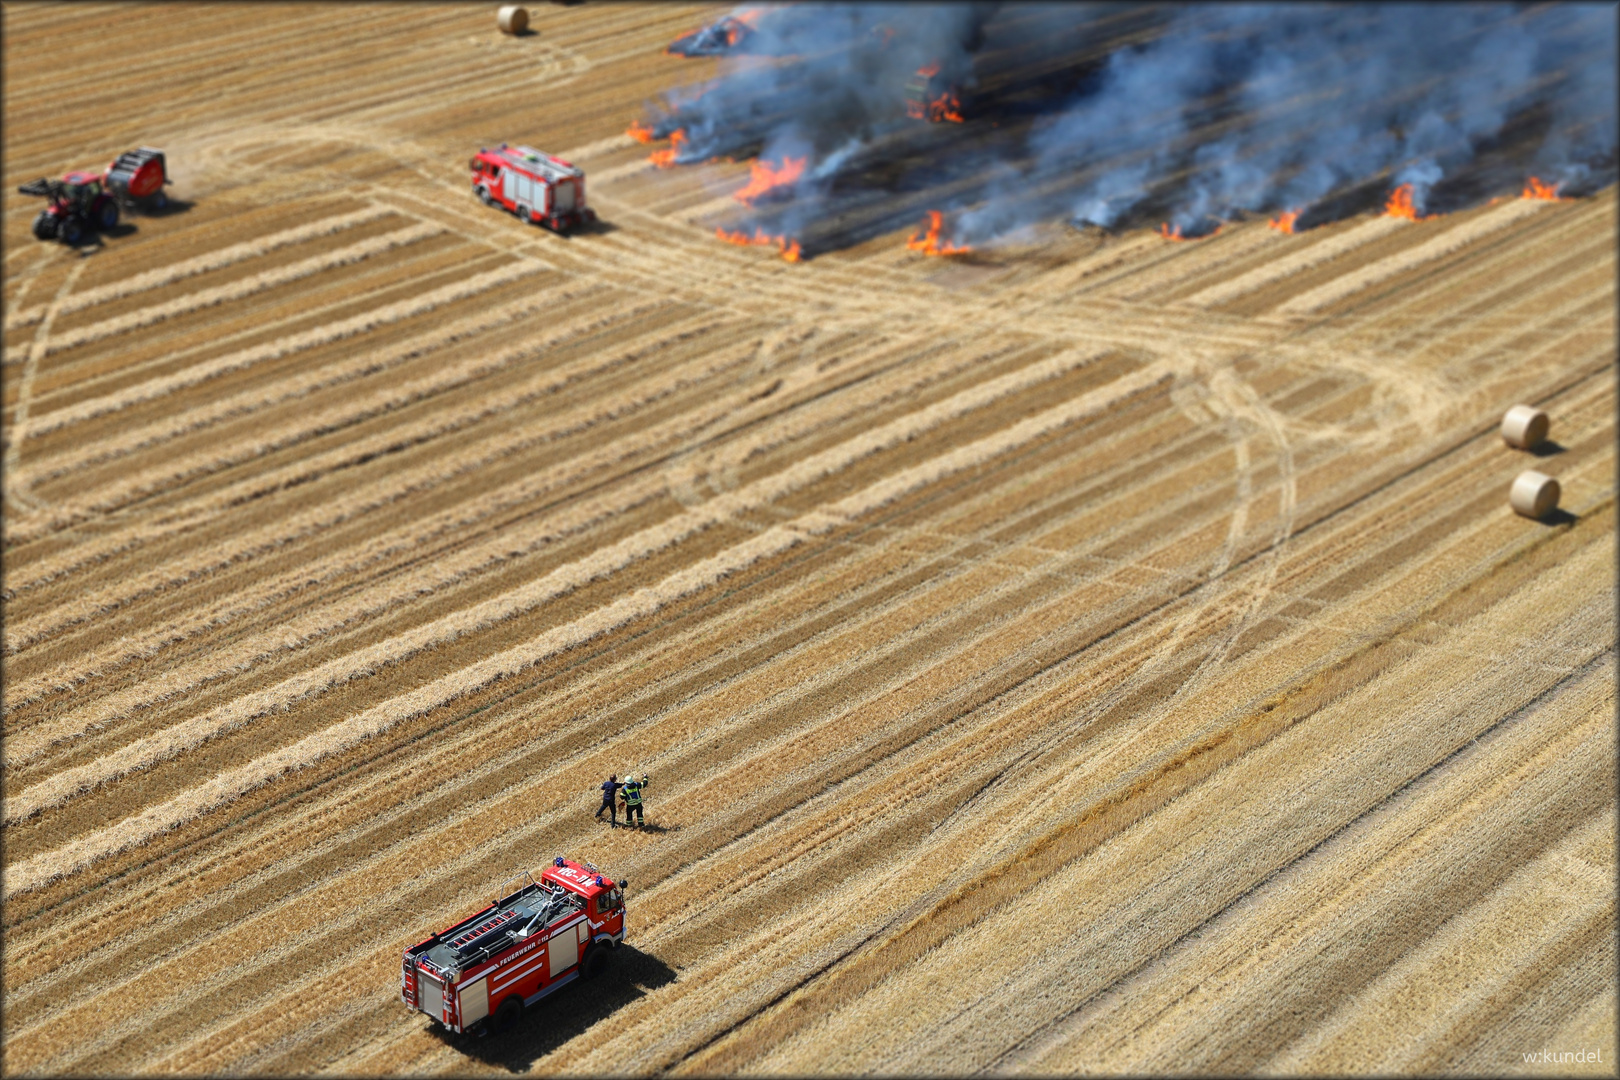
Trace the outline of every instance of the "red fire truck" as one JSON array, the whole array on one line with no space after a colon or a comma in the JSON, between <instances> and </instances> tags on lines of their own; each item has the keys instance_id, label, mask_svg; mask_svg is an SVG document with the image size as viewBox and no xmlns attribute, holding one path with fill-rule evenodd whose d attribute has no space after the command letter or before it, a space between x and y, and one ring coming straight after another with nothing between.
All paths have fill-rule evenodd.
<instances>
[{"instance_id":1,"label":"red fire truck","mask_svg":"<svg viewBox=\"0 0 1620 1080\"><path fill-rule=\"evenodd\" d=\"M607 880L595 866L558 857L542 872L538 881L528 871L504 882L492 904L404 951L401 998L412 1011L421 1011L456 1033L511 1027L528 1006L576 979L594 977L609 951L625 937L624 881Z\"/></svg>"},{"instance_id":2,"label":"red fire truck","mask_svg":"<svg viewBox=\"0 0 1620 1080\"><path fill-rule=\"evenodd\" d=\"M510 147L504 143L494 150L482 149L470 162L474 193L487 204L501 206L525 221L545 225L555 231L561 231L594 221L595 213L586 206L584 171L570 163L526 146Z\"/></svg>"}]
</instances>

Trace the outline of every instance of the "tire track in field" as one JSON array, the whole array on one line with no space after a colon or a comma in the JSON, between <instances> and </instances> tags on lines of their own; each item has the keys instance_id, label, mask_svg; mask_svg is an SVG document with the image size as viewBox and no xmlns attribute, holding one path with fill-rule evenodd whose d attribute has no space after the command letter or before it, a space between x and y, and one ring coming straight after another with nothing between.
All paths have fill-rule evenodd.
<instances>
[{"instance_id":1,"label":"tire track in field","mask_svg":"<svg viewBox=\"0 0 1620 1080\"><path fill-rule=\"evenodd\" d=\"M21 447L28 434L29 411L32 400L32 387L40 363L48 354L54 322L61 306L71 293L86 265L81 258L68 272L42 317L27 351L27 357L19 382L19 389L3 459L7 501L20 505L28 510L38 510L41 504L31 495L28 477L19 475Z\"/></svg>"}]
</instances>

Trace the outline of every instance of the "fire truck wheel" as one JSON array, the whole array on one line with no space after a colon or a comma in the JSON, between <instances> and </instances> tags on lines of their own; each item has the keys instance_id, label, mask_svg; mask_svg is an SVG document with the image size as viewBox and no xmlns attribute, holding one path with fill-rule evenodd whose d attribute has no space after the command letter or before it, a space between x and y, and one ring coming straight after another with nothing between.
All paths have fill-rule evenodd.
<instances>
[{"instance_id":1,"label":"fire truck wheel","mask_svg":"<svg viewBox=\"0 0 1620 1080\"><path fill-rule=\"evenodd\" d=\"M520 203L516 208L516 214L523 223L532 223L532 216L529 207Z\"/></svg>"},{"instance_id":2,"label":"fire truck wheel","mask_svg":"<svg viewBox=\"0 0 1620 1080\"><path fill-rule=\"evenodd\" d=\"M69 246L77 246L83 238L83 226L76 216L67 216L58 222L58 237Z\"/></svg>"},{"instance_id":3,"label":"fire truck wheel","mask_svg":"<svg viewBox=\"0 0 1620 1080\"><path fill-rule=\"evenodd\" d=\"M54 239L57 235L58 225L56 218L47 211L41 211L33 221L33 233L36 238L42 240Z\"/></svg>"},{"instance_id":4,"label":"fire truck wheel","mask_svg":"<svg viewBox=\"0 0 1620 1080\"><path fill-rule=\"evenodd\" d=\"M601 972L606 961L606 949L603 945L593 944L588 948L581 967L581 979L586 981L596 978Z\"/></svg>"},{"instance_id":5,"label":"fire truck wheel","mask_svg":"<svg viewBox=\"0 0 1620 1080\"><path fill-rule=\"evenodd\" d=\"M475 188L475 192L481 201L486 205L492 205L495 201L488 188L480 186Z\"/></svg>"},{"instance_id":6,"label":"fire truck wheel","mask_svg":"<svg viewBox=\"0 0 1620 1080\"><path fill-rule=\"evenodd\" d=\"M119 209L115 200L107 199L100 208L98 219L100 228L104 231L108 231L117 226L119 218Z\"/></svg>"},{"instance_id":7,"label":"fire truck wheel","mask_svg":"<svg viewBox=\"0 0 1620 1080\"><path fill-rule=\"evenodd\" d=\"M511 1030L521 1018L524 1010L522 999L515 994L502 1001L493 1018L492 1028L495 1032L506 1032Z\"/></svg>"}]
</instances>

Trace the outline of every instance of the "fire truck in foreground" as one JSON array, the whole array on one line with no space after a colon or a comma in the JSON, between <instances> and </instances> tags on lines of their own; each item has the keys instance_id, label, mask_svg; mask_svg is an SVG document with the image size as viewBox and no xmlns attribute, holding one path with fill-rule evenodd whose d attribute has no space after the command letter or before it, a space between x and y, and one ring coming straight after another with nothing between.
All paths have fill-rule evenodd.
<instances>
[{"instance_id":1,"label":"fire truck in foreground","mask_svg":"<svg viewBox=\"0 0 1620 1080\"><path fill-rule=\"evenodd\" d=\"M498 205L515 214L523 221L545 225L555 231L562 231L593 222L596 214L586 206L584 171L570 163L526 146L510 147L504 143L494 150L482 149L470 162L474 193L488 205Z\"/></svg>"},{"instance_id":2,"label":"fire truck in foreground","mask_svg":"<svg viewBox=\"0 0 1620 1080\"><path fill-rule=\"evenodd\" d=\"M575 979L594 977L609 951L625 939L624 881L613 882L589 863L576 863L558 856L537 880L528 871L504 882L494 903L404 951L400 996L410 1009L423 1012L456 1033L511 1027L528 1006Z\"/></svg>"}]
</instances>

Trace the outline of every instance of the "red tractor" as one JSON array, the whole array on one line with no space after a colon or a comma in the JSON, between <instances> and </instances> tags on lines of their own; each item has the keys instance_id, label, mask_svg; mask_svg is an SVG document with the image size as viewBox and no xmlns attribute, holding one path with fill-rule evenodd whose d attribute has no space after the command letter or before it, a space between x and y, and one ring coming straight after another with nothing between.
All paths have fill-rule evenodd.
<instances>
[{"instance_id":1,"label":"red tractor","mask_svg":"<svg viewBox=\"0 0 1620 1080\"><path fill-rule=\"evenodd\" d=\"M108 231L117 225L121 209L159 211L168 206L163 187L167 182L165 157L162 151L144 147L121 155L100 175L86 170L69 172L60 180L41 179L19 186L20 194L46 197L50 203L37 216L33 224L34 235L41 240L59 239L71 246L77 245L91 229Z\"/></svg>"}]
</instances>

